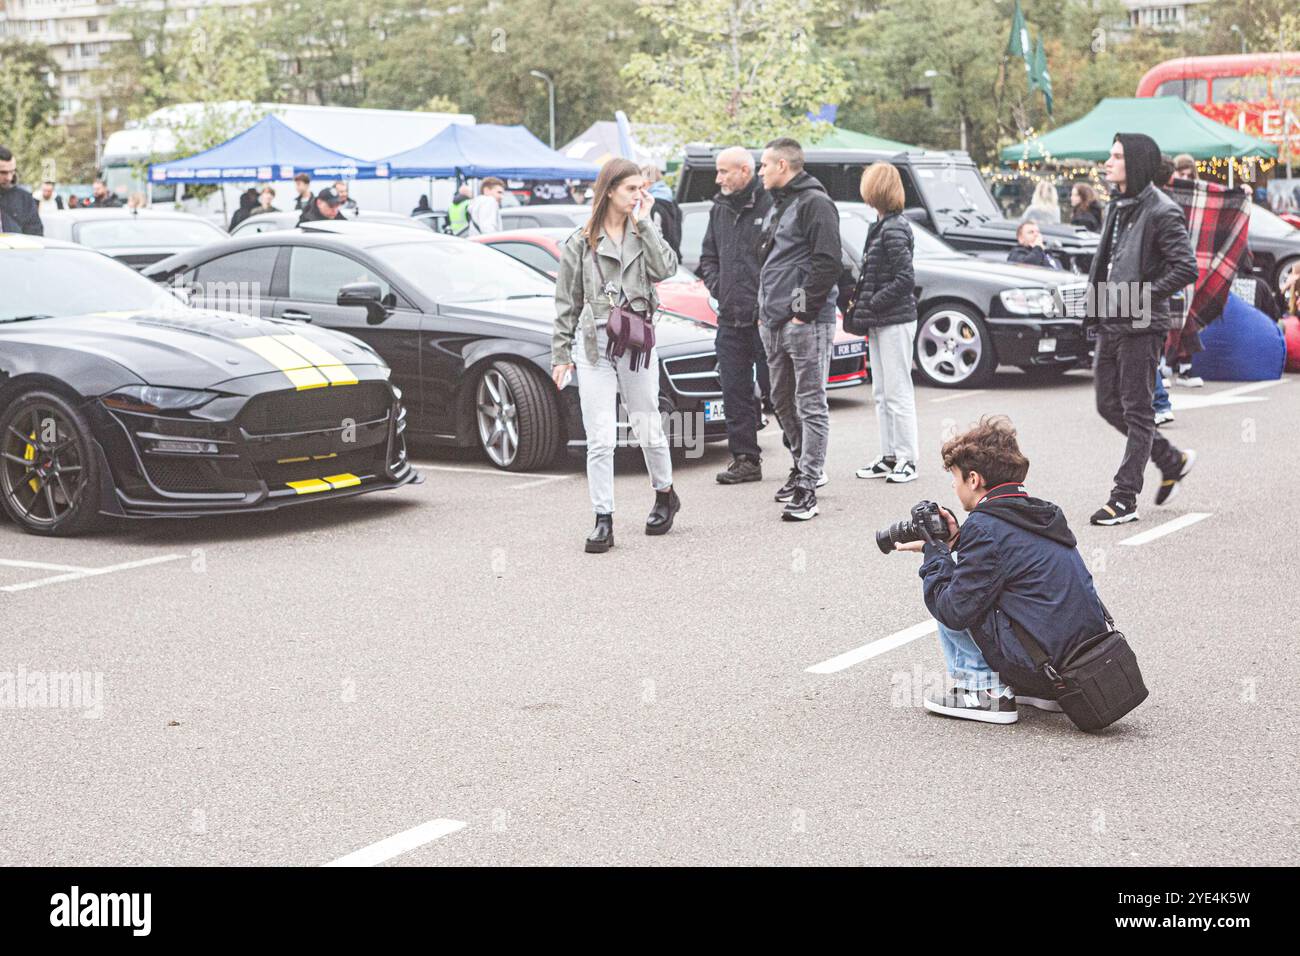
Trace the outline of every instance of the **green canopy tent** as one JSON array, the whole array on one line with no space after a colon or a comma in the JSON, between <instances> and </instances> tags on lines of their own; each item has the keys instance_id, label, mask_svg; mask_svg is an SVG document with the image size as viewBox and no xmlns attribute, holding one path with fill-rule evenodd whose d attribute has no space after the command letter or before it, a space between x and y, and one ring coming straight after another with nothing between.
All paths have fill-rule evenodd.
<instances>
[{"instance_id":1,"label":"green canopy tent","mask_svg":"<svg viewBox=\"0 0 1300 956\"><path fill-rule=\"evenodd\" d=\"M824 134L811 138L804 146L809 149L863 149L897 151L917 151L919 147L834 126L830 126Z\"/></svg>"},{"instance_id":2,"label":"green canopy tent","mask_svg":"<svg viewBox=\"0 0 1300 956\"><path fill-rule=\"evenodd\" d=\"M1277 146L1206 118L1178 97L1104 98L1087 116L1022 143L1006 147L1001 152L1001 160L1013 163L1050 162L1069 159L1104 161L1108 156L1116 132L1141 132L1152 137L1164 153L1171 156L1186 152L1198 160L1223 161L1250 159L1277 158Z\"/></svg>"}]
</instances>

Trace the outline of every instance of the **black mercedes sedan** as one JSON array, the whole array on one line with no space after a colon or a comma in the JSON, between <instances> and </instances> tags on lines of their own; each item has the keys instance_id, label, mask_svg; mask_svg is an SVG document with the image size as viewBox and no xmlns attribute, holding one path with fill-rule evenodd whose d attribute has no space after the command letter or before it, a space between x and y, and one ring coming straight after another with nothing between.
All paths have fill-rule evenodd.
<instances>
[{"instance_id":1,"label":"black mercedes sedan","mask_svg":"<svg viewBox=\"0 0 1300 956\"><path fill-rule=\"evenodd\" d=\"M389 381L390 369L371 348L348 336L287 321L194 310L120 263L79 245L24 236L0 235L0 509L26 532L68 536L90 529L101 516L164 517L259 511L398 487L418 477L406 457L401 392Z\"/></svg>"},{"instance_id":2,"label":"black mercedes sedan","mask_svg":"<svg viewBox=\"0 0 1300 956\"><path fill-rule=\"evenodd\" d=\"M1037 377L1052 377L1088 363L1092 352L1082 327L1087 287L1084 277L1068 271L997 262L958 251L924 227L914 224L914 266L918 314L914 367L925 381L938 387L973 388L988 384L1000 365L1015 366ZM846 305L857 278L860 258L874 213L863 203L839 202L843 273L839 285L841 310ZM682 262L688 268L697 268L711 202L683 204Z\"/></svg>"},{"instance_id":3,"label":"black mercedes sedan","mask_svg":"<svg viewBox=\"0 0 1300 956\"><path fill-rule=\"evenodd\" d=\"M567 448L585 445L576 381L559 393L549 378L555 283L540 273L475 242L420 230L358 223L312 223L309 227L230 239L162 261L145 272L152 279L189 288L194 302L346 332L364 341L388 362L410 412L410 438L466 447L479 446L495 467L522 472L549 464ZM725 419L712 329L687 317L664 312L655 330L661 369L661 405L670 442L676 452L725 437ZM620 402L620 444L630 440Z\"/></svg>"}]
</instances>

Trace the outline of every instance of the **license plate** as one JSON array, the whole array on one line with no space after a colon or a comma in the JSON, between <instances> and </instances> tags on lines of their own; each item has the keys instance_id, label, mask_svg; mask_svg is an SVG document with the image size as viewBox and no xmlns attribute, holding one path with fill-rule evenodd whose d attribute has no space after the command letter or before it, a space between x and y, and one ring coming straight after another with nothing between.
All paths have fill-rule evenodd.
<instances>
[{"instance_id":1,"label":"license plate","mask_svg":"<svg viewBox=\"0 0 1300 956\"><path fill-rule=\"evenodd\" d=\"M724 405L724 400L709 400L705 402L705 422L707 423L725 420Z\"/></svg>"},{"instance_id":2,"label":"license plate","mask_svg":"<svg viewBox=\"0 0 1300 956\"><path fill-rule=\"evenodd\" d=\"M864 354L865 349L865 342L849 342L835 345L834 350L835 357L844 357Z\"/></svg>"},{"instance_id":3,"label":"license plate","mask_svg":"<svg viewBox=\"0 0 1300 956\"><path fill-rule=\"evenodd\" d=\"M1045 338L1038 341L1038 353L1047 353L1054 352L1056 348L1056 338Z\"/></svg>"},{"instance_id":4,"label":"license plate","mask_svg":"<svg viewBox=\"0 0 1300 956\"><path fill-rule=\"evenodd\" d=\"M1097 338L1098 330L1098 326L1092 325L1085 328L1086 340L1089 342L1094 342Z\"/></svg>"}]
</instances>

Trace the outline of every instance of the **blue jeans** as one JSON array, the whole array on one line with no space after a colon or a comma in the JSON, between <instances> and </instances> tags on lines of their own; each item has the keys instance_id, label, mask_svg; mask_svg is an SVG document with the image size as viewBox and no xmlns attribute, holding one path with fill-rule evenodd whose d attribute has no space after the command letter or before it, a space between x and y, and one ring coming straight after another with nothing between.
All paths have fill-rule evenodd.
<instances>
[{"instance_id":1,"label":"blue jeans","mask_svg":"<svg viewBox=\"0 0 1300 956\"><path fill-rule=\"evenodd\" d=\"M989 668L985 659L968 630L953 630L936 620L940 644L945 658L948 672L958 687L971 690L989 690L996 696L1004 691L1005 686L999 679L997 674Z\"/></svg>"},{"instance_id":2,"label":"blue jeans","mask_svg":"<svg viewBox=\"0 0 1300 956\"><path fill-rule=\"evenodd\" d=\"M1172 407L1167 389L1164 385L1164 377L1169 372L1163 358L1158 362L1153 397L1153 410L1156 414L1171 411Z\"/></svg>"}]
</instances>

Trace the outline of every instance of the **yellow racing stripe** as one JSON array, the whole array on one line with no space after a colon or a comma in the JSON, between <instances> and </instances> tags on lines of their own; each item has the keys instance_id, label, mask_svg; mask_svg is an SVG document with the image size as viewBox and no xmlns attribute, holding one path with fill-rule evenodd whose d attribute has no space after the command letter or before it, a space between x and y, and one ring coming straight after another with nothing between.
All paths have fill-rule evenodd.
<instances>
[{"instance_id":1,"label":"yellow racing stripe","mask_svg":"<svg viewBox=\"0 0 1300 956\"><path fill-rule=\"evenodd\" d=\"M359 384L355 373L339 358L306 337L296 333L289 335L276 337L285 345L296 352L313 365L329 379L329 383L334 386Z\"/></svg>"},{"instance_id":2,"label":"yellow racing stripe","mask_svg":"<svg viewBox=\"0 0 1300 956\"><path fill-rule=\"evenodd\" d=\"M239 339L239 343L255 352L274 367L285 374L297 390L303 390L328 386L330 382L324 374L310 361L285 343L286 336L256 336Z\"/></svg>"},{"instance_id":3,"label":"yellow racing stripe","mask_svg":"<svg viewBox=\"0 0 1300 956\"><path fill-rule=\"evenodd\" d=\"M287 486L295 490L299 495L331 490L332 486L326 481L319 479L308 479L298 481L288 482Z\"/></svg>"},{"instance_id":4,"label":"yellow racing stripe","mask_svg":"<svg viewBox=\"0 0 1300 956\"><path fill-rule=\"evenodd\" d=\"M338 474L340 475L327 476L323 480L329 484L331 488L336 489L361 485L361 479L355 475L350 473Z\"/></svg>"}]
</instances>

